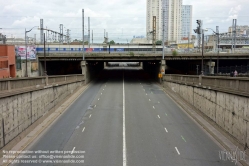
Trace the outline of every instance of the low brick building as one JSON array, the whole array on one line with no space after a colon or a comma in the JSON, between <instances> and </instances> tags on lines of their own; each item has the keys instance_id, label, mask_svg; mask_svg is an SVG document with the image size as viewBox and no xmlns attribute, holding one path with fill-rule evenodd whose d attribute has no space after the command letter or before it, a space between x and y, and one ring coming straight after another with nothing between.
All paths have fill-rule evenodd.
<instances>
[{"instance_id":1,"label":"low brick building","mask_svg":"<svg viewBox=\"0 0 249 166\"><path fill-rule=\"evenodd\" d=\"M0 43L0 79L3 78L17 77L16 76L16 70L15 53L15 46L13 45L1 45Z\"/></svg>"}]
</instances>

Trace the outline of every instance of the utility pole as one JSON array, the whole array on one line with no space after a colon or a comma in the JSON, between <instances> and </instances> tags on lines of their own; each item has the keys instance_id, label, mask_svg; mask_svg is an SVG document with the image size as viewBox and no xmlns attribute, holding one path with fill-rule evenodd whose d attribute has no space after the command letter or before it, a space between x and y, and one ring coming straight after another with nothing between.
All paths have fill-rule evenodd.
<instances>
[{"instance_id":1,"label":"utility pole","mask_svg":"<svg viewBox=\"0 0 249 166\"><path fill-rule=\"evenodd\" d=\"M58 42L63 43L63 24L60 24L60 41Z\"/></svg>"},{"instance_id":2,"label":"utility pole","mask_svg":"<svg viewBox=\"0 0 249 166\"><path fill-rule=\"evenodd\" d=\"M164 50L165 36L165 10L163 10L163 38L162 42L163 50L162 48L163 52L163 56L162 58L164 61L164 54L165 54Z\"/></svg>"},{"instance_id":3,"label":"utility pole","mask_svg":"<svg viewBox=\"0 0 249 166\"><path fill-rule=\"evenodd\" d=\"M204 61L203 63L204 59L203 61L204 57L204 30L202 30L202 69L201 74L204 75Z\"/></svg>"},{"instance_id":4,"label":"utility pole","mask_svg":"<svg viewBox=\"0 0 249 166\"><path fill-rule=\"evenodd\" d=\"M156 16L153 16L153 32L152 30L153 36L153 50L155 53L156 49Z\"/></svg>"},{"instance_id":5,"label":"utility pole","mask_svg":"<svg viewBox=\"0 0 249 166\"><path fill-rule=\"evenodd\" d=\"M84 53L84 9L82 9L82 32L83 30L82 34L82 38L83 52L83 62L85 60Z\"/></svg>"},{"instance_id":6,"label":"utility pole","mask_svg":"<svg viewBox=\"0 0 249 166\"><path fill-rule=\"evenodd\" d=\"M44 35L44 76L47 76L46 65L46 54L45 41L46 41L45 38L45 32Z\"/></svg>"},{"instance_id":7,"label":"utility pole","mask_svg":"<svg viewBox=\"0 0 249 166\"><path fill-rule=\"evenodd\" d=\"M190 40L189 42L190 36L190 32L188 32L188 52L190 51L189 48L190 50L189 45Z\"/></svg>"},{"instance_id":8,"label":"utility pole","mask_svg":"<svg viewBox=\"0 0 249 166\"><path fill-rule=\"evenodd\" d=\"M234 19L235 23L235 27L234 40L234 52L235 54L236 46L236 42L237 28L237 19Z\"/></svg>"},{"instance_id":9,"label":"utility pole","mask_svg":"<svg viewBox=\"0 0 249 166\"><path fill-rule=\"evenodd\" d=\"M220 40L219 37L220 35L219 30L219 26L216 26L216 30L217 40L217 49L218 47L217 56L217 76L219 72L219 50L220 52L219 45L220 44L219 41Z\"/></svg>"},{"instance_id":10,"label":"utility pole","mask_svg":"<svg viewBox=\"0 0 249 166\"><path fill-rule=\"evenodd\" d=\"M88 48L90 48L90 17L88 17Z\"/></svg>"},{"instance_id":11,"label":"utility pole","mask_svg":"<svg viewBox=\"0 0 249 166\"><path fill-rule=\"evenodd\" d=\"M40 44L44 43L43 42L43 19L40 19Z\"/></svg>"}]
</instances>

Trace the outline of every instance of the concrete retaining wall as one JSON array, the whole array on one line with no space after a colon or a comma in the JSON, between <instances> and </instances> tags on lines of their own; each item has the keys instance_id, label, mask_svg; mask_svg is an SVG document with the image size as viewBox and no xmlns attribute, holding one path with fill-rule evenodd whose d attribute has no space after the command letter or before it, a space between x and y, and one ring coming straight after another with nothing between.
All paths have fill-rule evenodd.
<instances>
[{"instance_id":1,"label":"concrete retaining wall","mask_svg":"<svg viewBox=\"0 0 249 166\"><path fill-rule=\"evenodd\" d=\"M245 97L218 91L191 86L170 82L164 82L164 86L168 87L177 93L187 101L191 104L195 106L196 108L207 116L216 123L223 129L237 139L241 144L245 145L249 145L249 98Z\"/></svg>"},{"instance_id":2,"label":"concrete retaining wall","mask_svg":"<svg viewBox=\"0 0 249 166\"><path fill-rule=\"evenodd\" d=\"M54 107L60 102L65 99L68 95L73 94L75 90L83 84L83 82L80 81L71 83L57 86L54 86L40 90L28 92L25 93L4 98L0 98L0 149L7 144L21 133L40 118L45 115Z\"/></svg>"}]
</instances>

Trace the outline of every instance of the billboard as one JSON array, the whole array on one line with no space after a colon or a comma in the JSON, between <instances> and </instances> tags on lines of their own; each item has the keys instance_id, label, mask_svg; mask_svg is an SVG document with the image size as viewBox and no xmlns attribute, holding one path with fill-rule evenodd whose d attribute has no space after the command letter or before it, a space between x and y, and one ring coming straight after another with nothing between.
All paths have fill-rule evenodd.
<instances>
[{"instance_id":1,"label":"billboard","mask_svg":"<svg viewBox=\"0 0 249 166\"><path fill-rule=\"evenodd\" d=\"M27 46L27 59L36 59L36 46ZM18 56L21 56L21 59L26 59L26 47L24 46L16 46L16 51Z\"/></svg>"}]
</instances>

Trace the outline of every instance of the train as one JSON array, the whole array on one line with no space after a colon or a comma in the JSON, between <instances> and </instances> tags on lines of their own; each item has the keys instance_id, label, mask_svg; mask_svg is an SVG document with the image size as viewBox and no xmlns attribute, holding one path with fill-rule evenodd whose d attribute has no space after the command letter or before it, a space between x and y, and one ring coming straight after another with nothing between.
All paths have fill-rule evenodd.
<instances>
[{"instance_id":1,"label":"train","mask_svg":"<svg viewBox=\"0 0 249 166\"><path fill-rule=\"evenodd\" d=\"M90 45L90 48L88 48L88 45L85 45L84 51L87 52L96 52L94 53L103 52L126 52L141 52L158 51L162 51L162 47L161 45L157 45L154 49L152 46L153 45L132 45L126 44L128 45L110 45L110 47L109 49L109 45ZM82 49L82 45L52 45L46 44L45 47L46 52L53 53L77 53L82 52L83 48ZM37 53L43 53L44 51L44 46L42 45L37 45L36 48Z\"/></svg>"}]
</instances>

